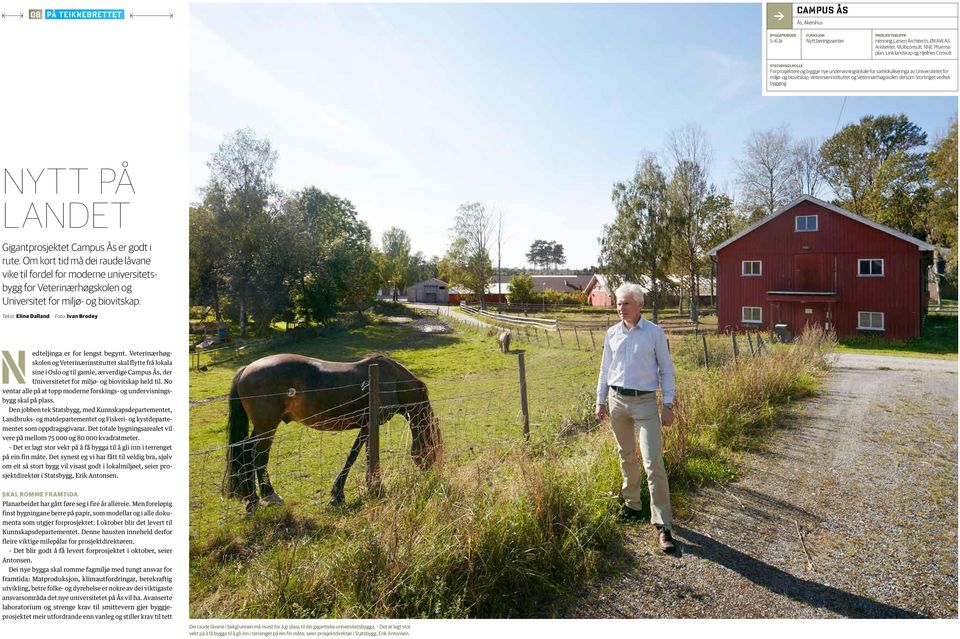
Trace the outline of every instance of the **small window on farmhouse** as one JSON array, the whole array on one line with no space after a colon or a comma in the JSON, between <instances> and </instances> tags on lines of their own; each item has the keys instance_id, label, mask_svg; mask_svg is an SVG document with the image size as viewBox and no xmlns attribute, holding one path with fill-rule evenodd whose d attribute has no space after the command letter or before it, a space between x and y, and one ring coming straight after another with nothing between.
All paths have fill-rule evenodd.
<instances>
[{"instance_id":1,"label":"small window on farmhouse","mask_svg":"<svg viewBox=\"0 0 960 639\"><path fill-rule=\"evenodd\" d=\"M742 307L742 323L760 323L762 320L762 311L761 307Z\"/></svg>"},{"instance_id":2,"label":"small window on farmhouse","mask_svg":"<svg viewBox=\"0 0 960 639\"><path fill-rule=\"evenodd\" d=\"M804 216L796 216L795 221L795 231L800 232L818 231L818 215L806 215Z\"/></svg>"},{"instance_id":3,"label":"small window on farmhouse","mask_svg":"<svg viewBox=\"0 0 960 639\"><path fill-rule=\"evenodd\" d=\"M863 277L875 277L884 275L884 259L858 259L858 276Z\"/></svg>"},{"instance_id":4,"label":"small window on farmhouse","mask_svg":"<svg viewBox=\"0 0 960 639\"><path fill-rule=\"evenodd\" d=\"M742 276L757 276L761 275L762 263L761 261L742 261Z\"/></svg>"},{"instance_id":5,"label":"small window on farmhouse","mask_svg":"<svg viewBox=\"0 0 960 639\"><path fill-rule=\"evenodd\" d=\"M858 329L863 330L869 330L880 331L884 330L884 313L880 312L858 312Z\"/></svg>"}]
</instances>

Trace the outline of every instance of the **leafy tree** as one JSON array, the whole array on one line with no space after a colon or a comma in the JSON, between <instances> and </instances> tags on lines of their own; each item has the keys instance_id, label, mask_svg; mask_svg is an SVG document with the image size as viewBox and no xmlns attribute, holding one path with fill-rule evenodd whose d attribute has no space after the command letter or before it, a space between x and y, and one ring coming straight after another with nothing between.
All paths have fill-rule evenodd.
<instances>
[{"instance_id":1,"label":"leafy tree","mask_svg":"<svg viewBox=\"0 0 960 639\"><path fill-rule=\"evenodd\" d=\"M399 292L410 282L409 278L410 256L411 245L409 236L402 228L392 227L383 234L381 242L383 254L383 280L392 290L392 296L395 302L398 298Z\"/></svg>"},{"instance_id":2,"label":"leafy tree","mask_svg":"<svg viewBox=\"0 0 960 639\"><path fill-rule=\"evenodd\" d=\"M531 276L524 273L519 273L512 276L509 281L509 300L511 304L528 304L533 300L534 294L534 284Z\"/></svg>"},{"instance_id":3,"label":"leafy tree","mask_svg":"<svg viewBox=\"0 0 960 639\"><path fill-rule=\"evenodd\" d=\"M324 321L332 317L345 305L363 308L374 298L379 279L369 227L359 219L354 205L348 200L311 186L294 194L288 202L287 212L299 228L297 286L295 300L298 312L306 321Z\"/></svg>"},{"instance_id":4,"label":"leafy tree","mask_svg":"<svg viewBox=\"0 0 960 639\"><path fill-rule=\"evenodd\" d=\"M938 246L950 247L950 255L947 265L947 277L955 286L957 281L957 222L958 200L958 123L955 115L946 133L934 142L933 147L927 158L927 169L930 182L930 195L924 220L924 224L928 240Z\"/></svg>"},{"instance_id":5,"label":"leafy tree","mask_svg":"<svg viewBox=\"0 0 960 639\"><path fill-rule=\"evenodd\" d=\"M209 181L204 190L203 206L212 217L213 223L222 237L222 270L231 293L237 303L240 336L246 336L249 302L256 289L263 290L257 283L257 264L264 264L259 254L264 244L259 240L268 229L276 214L280 196L279 190L271 179L277 155L267 139L257 139L252 129L239 129L224 140L207 163L210 173Z\"/></svg>"},{"instance_id":6,"label":"leafy tree","mask_svg":"<svg viewBox=\"0 0 960 639\"><path fill-rule=\"evenodd\" d=\"M422 252L419 251L410 257L408 268L407 282L414 283L433 278L439 277L438 266L439 259L436 255L426 259Z\"/></svg>"},{"instance_id":7,"label":"leafy tree","mask_svg":"<svg viewBox=\"0 0 960 639\"><path fill-rule=\"evenodd\" d=\"M529 263L533 265L535 268L544 269L550 264L552 255L552 248L551 243L545 240L537 239L531 245L530 250L526 253L526 257Z\"/></svg>"},{"instance_id":8,"label":"leafy tree","mask_svg":"<svg viewBox=\"0 0 960 639\"><path fill-rule=\"evenodd\" d=\"M257 240L257 246L253 254L253 277L250 283L251 293L250 311L256 327L256 335L262 334L275 318L282 315L293 319L293 305L291 299L292 288L296 281L297 265L297 253L289 249L294 243L298 228L295 222L288 215L271 215L268 221L260 226Z\"/></svg>"},{"instance_id":9,"label":"leafy tree","mask_svg":"<svg viewBox=\"0 0 960 639\"><path fill-rule=\"evenodd\" d=\"M451 230L451 244L445 256L438 265L442 278L450 283L462 285L475 293L480 301L481 306L485 306L484 295L488 282L493 271L489 253L491 238L494 231L494 220L481 202L471 202L463 204L458 208L454 226Z\"/></svg>"},{"instance_id":10,"label":"leafy tree","mask_svg":"<svg viewBox=\"0 0 960 639\"><path fill-rule=\"evenodd\" d=\"M821 164L824 177L838 195L838 204L867 217L907 233L915 232L912 215L916 212L917 204L914 199L926 197L921 191L925 181L926 155L919 149L926 144L927 135L904 115L864 116L858 123L848 125L826 141L821 148Z\"/></svg>"},{"instance_id":11,"label":"leafy tree","mask_svg":"<svg viewBox=\"0 0 960 639\"><path fill-rule=\"evenodd\" d=\"M631 180L614 183L612 197L616 212L614 223L603 226L603 234L600 240L602 269L611 287L615 288L621 283L620 276L624 277L629 281L640 282L645 275L651 280L650 303L654 320L657 320L662 303L663 283L667 278L667 266L670 260L674 225L667 197L667 181L662 169L653 154L647 154L637 167Z\"/></svg>"},{"instance_id":12,"label":"leafy tree","mask_svg":"<svg viewBox=\"0 0 960 639\"><path fill-rule=\"evenodd\" d=\"M551 240L549 253L550 261L554 266L555 271L559 271L559 266L566 263L565 251L563 245Z\"/></svg>"},{"instance_id":13,"label":"leafy tree","mask_svg":"<svg viewBox=\"0 0 960 639\"><path fill-rule=\"evenodd\" d=\"M738 162L738 179L741 189L742 203L751 214L751 221L769 215L796 196L796 184L792 165L790 135L785 127L762 132L754 131L745 146L744 157Z\"/></svg>"},{"instance_id":14,"label":"leafy tree","mask_svg":"<svg viewBox=\"0 0 960 639\"><path fill-rule=\"evenodd\" d=\"M208 305L212 308L216 321L223 321L222 310L220 302L221 292L225 288L226 276L222 239L214 214L204 206L191 206L189 212L189 270L190 304L195 305Z\"/></svg>"},{"instance_id":15,"label":"leafy tree","mask_svg":"<svg viewBox=\"0 0 960 639\"><path fill-rule=\"evenodd\" d=\"M563 246L557 242L538 239L533 242L530 249L526 254L528 262L541 270L546 270L553 264L555 271L562 264L566 263L565 250Z\"/></svg>"},{"instance_id":16,"label":"leafy tree","mask_svg":"<svg viewBox=\"0 0 960 639\"><path fill-rule=\"evenodd\" d=\"M710 193L707 197L705 205L706 209L704 239L704 246L711 248L725 241L747 226L749 220L738 214L733 200L725 194L717 192L712 186ZM715 279L716 275L711 262L709 271L711 284L711 297L715 297Z\"/></svg>"}]
</instances>

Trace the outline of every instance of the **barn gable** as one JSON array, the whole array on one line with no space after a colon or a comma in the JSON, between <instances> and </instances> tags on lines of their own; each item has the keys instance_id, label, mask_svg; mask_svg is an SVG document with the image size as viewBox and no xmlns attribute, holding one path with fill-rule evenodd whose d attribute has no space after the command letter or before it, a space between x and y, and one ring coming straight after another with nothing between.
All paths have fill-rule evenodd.
<instances>
[{"instance_id":1,"label":"barn gable","mask_svg":"<svg viewBox=\"0 0 960 639\"><path fill-rule=\"evenodd\" d=\"M722 249L786 213L802 202L809 202L862 224L915 245L922 251L934 251L934 246L847 210L809 195L802 195L771 214L749 226L708 251L708 255L714 256Z\"/></svg>"}]
</instances>

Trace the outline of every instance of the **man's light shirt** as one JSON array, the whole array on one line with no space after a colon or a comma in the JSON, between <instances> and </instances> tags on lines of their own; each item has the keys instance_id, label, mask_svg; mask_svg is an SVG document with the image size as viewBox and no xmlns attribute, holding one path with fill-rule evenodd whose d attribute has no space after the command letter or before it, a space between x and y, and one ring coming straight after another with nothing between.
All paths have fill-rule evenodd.
<instances>
[{"instance_id":1,"label":"man's light shirt","mask_svg":"<svg viewBox=\"0 0 960 639\"><path fill-rule=\"evenodd\" d=\"M659 326L641 318L633 328L628 330L622 321L608 329L605 338L597 389L597 405L605 405L609 386L615 386L636 390L653 391L662 386L663 403L672 405L675 389L674 370L664 332Z\"/></svg>"}]
</instances>

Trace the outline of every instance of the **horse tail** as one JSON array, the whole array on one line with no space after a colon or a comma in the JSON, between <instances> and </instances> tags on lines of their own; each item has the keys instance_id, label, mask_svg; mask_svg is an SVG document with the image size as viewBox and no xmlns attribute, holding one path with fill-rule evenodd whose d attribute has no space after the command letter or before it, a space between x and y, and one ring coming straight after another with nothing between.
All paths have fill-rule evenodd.
<instances>
[{"instance_id":1,"label":"horse tail","mask_svg":"<svg viewBox=\"0 0 960 639\"><path fill-rule=\"evenodd\" d=\"M239 380L246 367L241 367L236 374L231 385L229 400L229 413L227 427L226 477L224 488L224 492L227 497L246 498L249 494L249 471L252 467L252 452L250 447L241 443L249 435L249 419L246 411L240 399L239 388Z\"/></svg>"}]
</instances>

